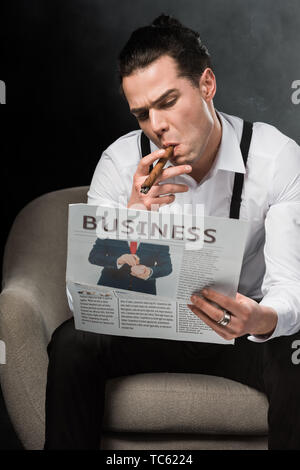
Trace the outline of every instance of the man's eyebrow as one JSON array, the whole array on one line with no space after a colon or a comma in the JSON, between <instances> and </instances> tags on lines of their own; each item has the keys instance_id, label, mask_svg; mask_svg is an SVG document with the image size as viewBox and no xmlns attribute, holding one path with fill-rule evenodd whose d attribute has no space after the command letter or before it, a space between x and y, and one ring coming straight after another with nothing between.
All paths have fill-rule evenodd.
<instances>
[{"instance_id":1,"label":"man's eyebrow","mask_svg":"<svg viewBox=\"0 0 300 470\"><path fill-rule=\"evenodd\" d=\"M151 106L154 106L158 104L166 98L171 94L178 91L176 88L172 88L174 89L169 89L161 95L161 96L151 103ZM137 114L145 111L149 108L143 107L141 108L133 108L130 110L132 114Z\"/></svg>"}]
</instances>

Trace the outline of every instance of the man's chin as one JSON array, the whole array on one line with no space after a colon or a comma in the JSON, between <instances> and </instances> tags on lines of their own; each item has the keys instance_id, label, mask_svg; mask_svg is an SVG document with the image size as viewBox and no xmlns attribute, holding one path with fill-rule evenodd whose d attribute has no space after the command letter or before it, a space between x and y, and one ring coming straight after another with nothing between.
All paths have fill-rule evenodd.
<instances>
[{"instance_id":1,"label":"man's chin","mask_svg":"<svg viewBox=\"0 0 300 470\"><path fill-rule=\"evenodd\" d=\"M184 155L174 155L171 159L172 164L176 166L180 165L187 164L189 163L188 158Z\"/></svg>"}]
</instances>

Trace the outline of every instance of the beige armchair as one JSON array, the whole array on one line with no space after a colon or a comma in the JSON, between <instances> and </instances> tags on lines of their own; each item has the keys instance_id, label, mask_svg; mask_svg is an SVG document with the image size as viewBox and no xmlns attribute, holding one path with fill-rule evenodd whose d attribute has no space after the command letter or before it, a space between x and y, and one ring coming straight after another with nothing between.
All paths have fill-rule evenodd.
<instances>
[{"instance_id":1,"label":"beige armchair","mask_svg":"<svg viewBox=\"0 0 300 470\"><path fill-rule=\"evenodd\" d=\"M6 343L6 364L0 365L1 386L9 414L16 431L26 449L42 449L44 440L44 403L48 357L46 347L55 328L70 316L65 291L68 203L86 202L87 187L79 187L52 192L37 198L23 209L17 217L11 230L5 250L3 273L3 288L0 298L0 339ZM101 448L112 449L265 449L267 445L267 400L264 395L248 387L227 379L197 374L142 374L114 379L108 382L106 391L105 430Z\"/></svg>"}]
</instances>

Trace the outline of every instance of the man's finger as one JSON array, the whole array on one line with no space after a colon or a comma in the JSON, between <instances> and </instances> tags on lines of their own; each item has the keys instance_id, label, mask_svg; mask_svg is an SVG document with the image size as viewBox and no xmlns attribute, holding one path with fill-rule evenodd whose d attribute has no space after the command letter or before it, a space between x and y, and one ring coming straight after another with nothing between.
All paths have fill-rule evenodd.
<instances>
[{"instance_id":1,"label":"man's finger","mask_svg":"<svg viewBox=\"0 0 300 470\"><path fill-rule=\"evenodd\" d=\"M203 312L197 308L193 305L192 305L187 304L188 308L205 323L210 327L218 334L223 338L229 340L233 338L231 327L229 327L229 325L225 327L220 325L214 321Z\"/></svg>"},{"instance_id":2,"label":"man's finger","mask_svg":"<svg viewBox=\"0 0 300 470\"><path fill-rule=\"evenodd\" d=\"M237 303L236 300L232 299L229 297L223 294L217 292L211 289L206 288L201 291L201 293L204 297L205 298L213 302L214 302L222 308L226 309L227 310L236 315L240 315L240 304Z\"/></svg>"},{"instance_id":3,"label":"man's finger","mask_svg":"<svg viewBox=\"0 0 300 470\"><path fill-rule=\"evenodd\" d=\"M136 262L133 255L131 255L127 254L126 256L125 254L127 264L129 264L131 266L135 266L136 264Z\"/></svg>"},{"instance_id":4,"label":"man's finger","mask_svg":"<svg viewBox=\"0 0 300 470\"><path fill-rule=\"evenodd\" d=\"M154 197L171 193L173 194L176 193L187 192L189 188L187 185L181 184L176 184L164 183L166 184L155 185L150 189L149 194L153 197Z\"/></svg>"},{"instance_id":5,"label":"man's finger","mask_svg":"<svg viewBox=\"0 0 300 470\"><path fill-rule=\"evenodd\" d=\"M212 304L207 301L196 295L191 296L191 300L195 306L203 312L210 318L214 321L217 322L223 319L224 315L224 312L222 307L217 307L216 305Z\"/></svg>"},{"instance_id":6,"label":"man's finger","mask_svg":"<svg viewBox=\"0 0 300 470\"><path fill-rule=\"evenodd\" d=\"M153 210L157 210L158 207L161 206L165 205L170 204L175 201L175 195L173 194L170 195L157 197L155 198L151 198L148 203L152 211Z\"/></svg>"},{"instance_id":7,"label":"man's finger","mask_svg":"<svg viewBox=\"0 0 300 470\"><path fill-rule=\"evenodd\" d=\"M183 174L187 174L191 172L193 168L189 165L179 165L177 166L170 166L163 170L163 171L156 181L157 183Z\"/></svg>"},{"instance_id":8,"label":"man's finger","mask_svg":"<svg viewBox=\"0 0 300 470\"><path fill-rule=\"evenodd\" d=\"M149 173L149 166L155 162L157 160L165 156L165 149L159 149L142 158L139 163L136 172L136 176L147 176Z\"/></svg>"}]
</instances>

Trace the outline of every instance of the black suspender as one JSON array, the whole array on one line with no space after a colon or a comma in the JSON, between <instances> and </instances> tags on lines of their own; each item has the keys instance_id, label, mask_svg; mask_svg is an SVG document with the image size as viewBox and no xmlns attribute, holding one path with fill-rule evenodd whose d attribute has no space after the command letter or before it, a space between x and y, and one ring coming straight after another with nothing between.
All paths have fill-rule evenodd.
<instances>
[{"instance_id":1,"label":"black suspender","mask_svg":"<svg viewBox=\"0 0 300 470\"><path fill-rule=\"evenodd\" d=\"M240 219L239 218L241 201L241 197L244 179L244 174L240 173L235 173L235 176L233 190L230 208L230 218ZM246 169L248 154L249 150L251 141L253 128L253 124L244 120L243 131L240 146L243 159L245 167Z\"/></svg>"},{"instance_id":2,"label":"black suspender","mask_svg":"<svg viewBox=\"0 0 300 470\"><path fill-rule=\"evenodd\" d=\"M150 141L143 131L141 134L141 146L142 158L151 153L150 142ZM151 164L149 168L149 173L151 172L153 168L153 164Z\"/></svg>"},{"instance_id":3,"label":"black suspender","mask_svg":"<svg viewBox=\"0 0 300 470\"><path fill-rule=\"evenodd\" d=\"M241 201L241 197L243 186L244 178L244 174L240 173L235 173L234 183L232 196L230 208L230 213L229 217L232 218L239 219ZM245 120L243 126L243 131L240 146L243 159L245 167L246 169L248 155L251 141L253 128L253 124ZM150 146L150 142L146 135L142 131L141 136L141 144L142 158L150 153L151 153ZM149 173L152 170L153 166L152 164L149 169Z\"/></svg>"}]
</instances>

